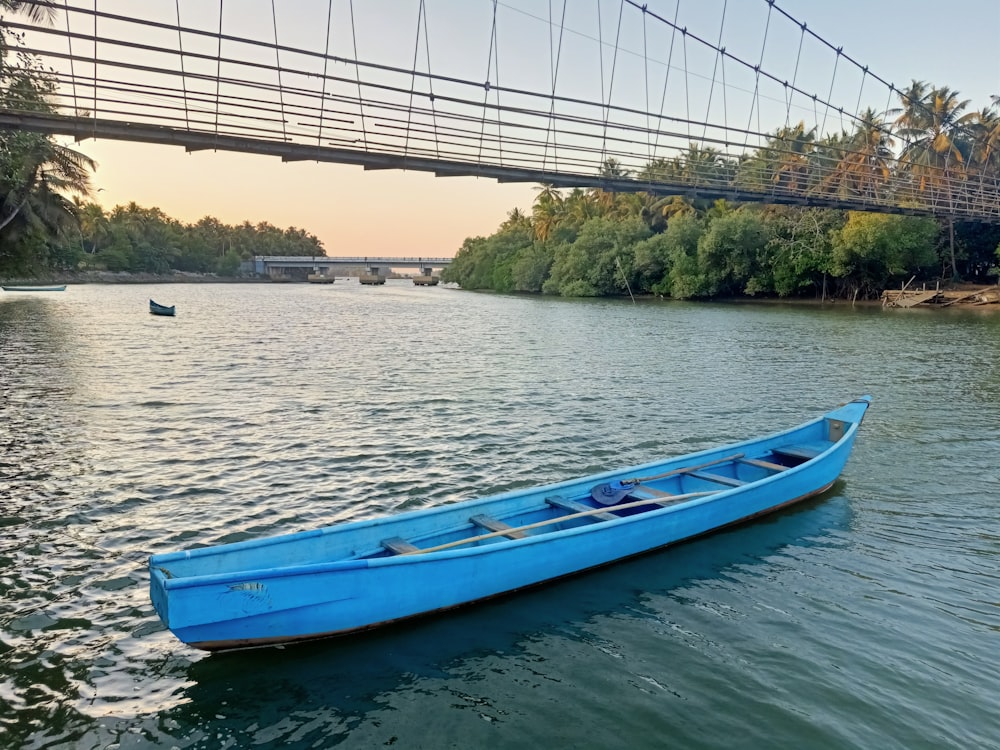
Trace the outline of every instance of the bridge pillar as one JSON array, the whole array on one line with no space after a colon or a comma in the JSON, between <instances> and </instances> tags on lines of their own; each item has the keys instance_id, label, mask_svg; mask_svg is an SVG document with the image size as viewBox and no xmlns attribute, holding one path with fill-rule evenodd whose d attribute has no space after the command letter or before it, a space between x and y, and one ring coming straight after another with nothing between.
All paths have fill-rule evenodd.
<instances>
[{"instance_id":1,"label":"bridge pillar","mask_svg":"<svg viewBox=\"0 0 1000 750\"><path fill-rule=\"evenodd\" d=\"M378 266L370 265L366 268L366 273L360 275L359 280L361 284L368 285L380 285L385 284L386 278L380 274L380 269Z\"/></svg>"},{"instance_id":2,"label":"bridge pillar","mask_svg":"<svg viewBox=\"0 0 1000 750\"><path fill-rule=\"evenodd\" d=\"M413 281L415 285L426 286L433 286L438 284L439 279L433 275L433 268L429 267L421 267L421 275L413 276Z\"/></svg>"}]
</instances>

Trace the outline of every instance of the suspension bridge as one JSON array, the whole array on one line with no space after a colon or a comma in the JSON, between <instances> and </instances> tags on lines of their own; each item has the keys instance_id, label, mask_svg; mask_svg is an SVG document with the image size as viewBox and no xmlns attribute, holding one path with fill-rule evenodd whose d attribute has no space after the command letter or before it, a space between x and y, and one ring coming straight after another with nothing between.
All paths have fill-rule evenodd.
<instances>
[{"instance_id":1,"label":"suspension bridge","mask_svg":"<svg viewBox=\"0 0 1000 750\"><path fill-rule=\"evenodd\" d=\"M995 122L958 130L911 90L901 89L782 8L781 0L731 3L675 0L641 3L630 0L415 0L375 3L332 0L210 2L203 0L53 0L47 3L8 3L2 30L51 82L45 103L10 90L0 111L0 128L67 136L176 145L189 151L216 150L362 166L578 188L926 215L1000 223L1000 179ZM52 11L45 20L12 11L41 4Z\"/></svg>"}]
</instances>

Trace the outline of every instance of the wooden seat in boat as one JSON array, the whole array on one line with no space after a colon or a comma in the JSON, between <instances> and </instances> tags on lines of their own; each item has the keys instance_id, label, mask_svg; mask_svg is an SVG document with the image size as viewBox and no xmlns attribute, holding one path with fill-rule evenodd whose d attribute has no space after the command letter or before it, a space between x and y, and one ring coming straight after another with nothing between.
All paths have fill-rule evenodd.
<instances>
[{"instance_id":1,"label":"wooden seat in boat","mask_svg":"<svg viewBox=\"0 0 1000 750\"><path fill-rule=\"evenodd\" d=\"M395 554L405 554L419 552L420 548L400 537L393 537L382 540L380 544L386 550Z\"/></svg>"},{"instance_id":2,"label":"wooden seat in boat","mask_svg":"<svg viewBox=\"0 0 1000 750\"><path fill-rule=\"evenodd\" d=\"M699 471L686 472L687 476L693 477L715 483L727 485L733 487L738 487L747 483L745 481L712 473Z\"/></svg>"},{"instance_id":3,"label":"wooden seat in boat","mask_svg":"<svg viewBox=\"0 0 1000 750\"><path fill-rule=\"evenodd\" d=\"M551 506L575 513L587 512L595 509L577 501L568 500L559 496L548 496L545 501ZM595 521L599 520L604 521L616 520L621 517L609 512L602 512L583 517Z\"/></svg>"},{"instance_id":4,"label":"wooden seat in boat","mask_svg":"<svg viewBox=\"0 0 1000 750\"><path fill-rule=\"evenodd\" d=\"M774 471L784 471L791 467L785 465L758 459L744 458L740 458L739 462Z\"/></svg>"},{"instance_id":5,"label":"wooden seat in boat","mask_svg":"<svg viewBox=\"0 0 1000 750\"><path fill-rule=\"evenodd\" d=\"M484 514L478 514L469 518L470 522L487 530L493 532L503 532L503 535L513 539L519 539L527 536L526 532L521 531L512 527L504 522Z\"/></svg>"}]
</instances>

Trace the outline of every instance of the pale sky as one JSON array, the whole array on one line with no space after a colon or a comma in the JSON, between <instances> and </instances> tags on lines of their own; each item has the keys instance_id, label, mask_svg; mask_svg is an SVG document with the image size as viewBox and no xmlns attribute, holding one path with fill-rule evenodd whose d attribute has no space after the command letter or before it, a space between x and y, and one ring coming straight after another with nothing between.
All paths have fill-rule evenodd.
<instances>
[{"instance_id":1,"label":"pale sky","mask_svg":"<svg viewBox=\"0 0 1000 750\"><path fill-rule=\"evenodd\" d=\"M191 223L208 214L230 224L265 221L280 227L297 226L319 236L329 255L453 256L466 237L491 234L514 206L530 212L535 186L469 178L438 178L422 172L366 171L360 167L300 162L284 163L273 157L206 151L188 153L178 147L88 139L73 146L98 161L96 200L106 208L133 201ZM1000 94L1000 0L777 0L777 5L876 74L902 88L913 78L957 89L975 110L988 105L990 94ZM852 112L870 106L879 111L897 103L887 100L887 90L841 60L834 75L835 53L808 38L798 53L801 29L773 13L769 24L766 0L646 0L649 9L713 43L720 42L729 51ZM354 0L355 38L344 31L349 2L334 0L333 40L326 40L328 3L324 0L283 0L277 4L279 43L352 57L356 39L359 58L410 69L414 58L419 0ZM825 121L829 131L840 124L800 99L788 106L780 91L760 90L762 113L751 110L753 77L728 66L726 98L711 81L715 59L694 44L669 52L666 25L646 25L647 56L678 68L686 50L689 75L682 91L682 76L674 72L664 111L676 116L717 121L724 115L731 122L770 131L790 120ZM429 56L434 72L478 81L487 78L493 0L425 0L429 45L418 47L418 69ZM557 93L603 101L600 78L610 79L611 49L621 3L608 0L569 0ZM543 92L551 88L548 17L561 18L561 0L506 0L500 4L497 59L501 84ZM642 73L643 30L639 14L625 6L620 46L635 54L619 53L613 102L645 109ZM224 1L224 33L273 39L271 4L265 0ZM177 6L173 0L102 0L100 10L136 14L174 24ZM200 0L181 1L182 24L216 31L219 7ZM604 68L599 65L597 34L605 41ZM90 0L70 2L92 8Z\"/></svg>"}]
</instances>

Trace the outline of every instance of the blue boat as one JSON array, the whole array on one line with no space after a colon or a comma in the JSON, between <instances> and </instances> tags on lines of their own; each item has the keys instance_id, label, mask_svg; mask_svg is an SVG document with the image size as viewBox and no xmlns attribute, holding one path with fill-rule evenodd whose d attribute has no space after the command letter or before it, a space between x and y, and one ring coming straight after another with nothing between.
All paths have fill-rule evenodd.
<instances>
[{"instance_id":1,"label":"blue boat","mask_svg":"<svg viewBox=\"0 0 1000 750\"><path fill-rule=\"evenodd\" d=\"M839 476L848 458L871 397L863 396L795 428L753 440L634 467L437 507L262 539L153 555L149 560L151 601L164 624L183 642L205 650L255 647L346 634L495 597L627 558L769 513L827 490Z\"/></svg>"},{"instance_id":2,"label":"blue boat","mask_svg":"<svg viewBox=\"0 0 1000 750\"><path fill-rule=\"evenodd\" d=\"M167 316L175 316L175 306L167 306L161 305L150 299L149 302L149 312L154 315Z\"/></svg>"},{"instance_id":3,"label":"blue boat","mask_svg":"<svg viewBox=\"0 0 1000 750\"><path fill-rule=\"evenodd\" d=\"M21 285L11 286L5 285L1 287L4 291L13 292L58 292L65 291L68 285L34 286L27 286Z\"/></svg>"}]
</instances>

